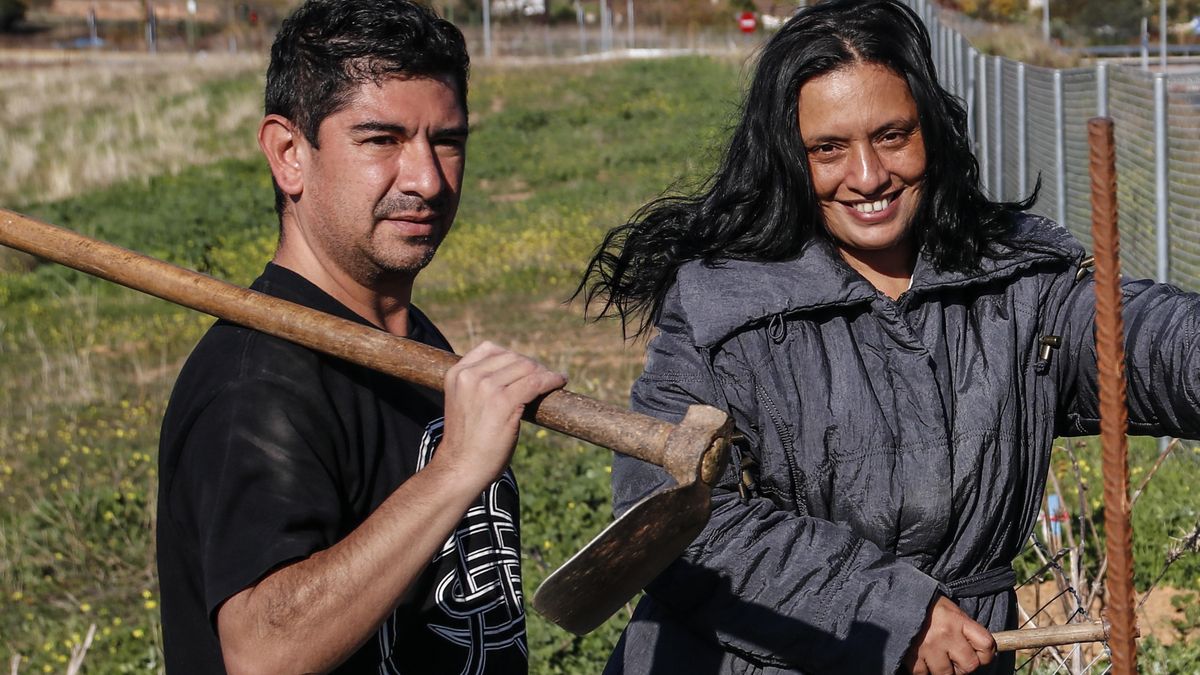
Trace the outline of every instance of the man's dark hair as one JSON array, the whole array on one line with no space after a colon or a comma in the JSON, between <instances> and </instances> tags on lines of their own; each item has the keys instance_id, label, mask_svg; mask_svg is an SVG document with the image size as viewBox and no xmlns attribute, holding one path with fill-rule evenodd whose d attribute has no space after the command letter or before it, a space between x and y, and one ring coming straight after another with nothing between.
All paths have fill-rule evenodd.
<instances>
[{"instance_id":1,"label":"man's dark hair","mask_svg":"<svg viewBox=\"0 0 1200 675\"><path fill-rule=\"evenodd\" d=\"M292 122L315 149L318 145L318 131L322 121L348 104L355 89L367 81L378 83L392 77L416 77L449 76L457 86L460 104L466 113L469 60L465 41L459 29L426 7L407 0L308 0L283 22L272 46L265 87L265 114L279 114ZM285 197L276 185L276 211L282 215Z\"/></svg>"},{"instance_id":2,"label":"man's dark hair","mask_svg":"<svg viewBox=\"0 0 1200 675\"><path fill-rule=\"evenodd\" d=\"M927 31L917 14L895 0L829 0L799 11L764 45L738 121L718 167L697 195L660 197L640 209L629 222L610 231L590 263L577 293L584 293L588 305L603 297L599 316L618 313L627 327L636 319L634 334L643 334L653 323L679 266L689 260L739 259L773 261L795 257L813 237L827 237L799 129L798 96L800 88L811 79L856 63L881 64L905 79L916 105L928 162L920 201L911 230L916 245L938 269L974 269L992 244L1010 229L1013 212L1030 207L1038 189L1023 203L991 202L979 187L978 165L970 146L966 111L960 101L938 84Z\"/></svg>"}]
</instances>

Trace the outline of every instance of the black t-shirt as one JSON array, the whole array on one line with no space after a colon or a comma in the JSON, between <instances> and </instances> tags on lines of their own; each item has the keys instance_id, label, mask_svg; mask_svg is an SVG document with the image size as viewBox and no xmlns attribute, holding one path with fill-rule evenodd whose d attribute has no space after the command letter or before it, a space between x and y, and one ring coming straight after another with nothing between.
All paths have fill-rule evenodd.
<instances>
[{"instance_id":1,"label":"black t-shirt","mask_svg":"<svg viewBox=\"0 0 1200 675\"><path fill-rule=\"evenodd\" d=\"M224 672L215 625L216 611L224 601L281 566L333 546L366 519L402 482L426 465L441 438L443 407L441 394L255 331L220 321L209 330L189 358L178 379L165 416L160 443L158 556L166 662L170 672ZM420 578L375 635L337 672L424 673L519 673L528 670L521 585L517 488L508 471L477 500ZM357 322L368 323L304 278L284 268L270 264L251 288ZM447 350L445 339L421 312L411 307L409 338Z\"/></svg>"}]
</instances>

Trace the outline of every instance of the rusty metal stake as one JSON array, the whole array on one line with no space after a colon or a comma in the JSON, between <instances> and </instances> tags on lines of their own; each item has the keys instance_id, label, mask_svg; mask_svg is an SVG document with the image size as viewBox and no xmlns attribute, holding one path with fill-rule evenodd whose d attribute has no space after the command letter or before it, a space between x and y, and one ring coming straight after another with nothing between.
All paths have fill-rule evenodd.
<instances>
[{"instance_id":1,"label":"rusty metal stake","mask_svg":"<svg viewBox=\"0 0 1200 675\"><path fill-rule=\"evenodd\" d=\"M1127 447L1128 415L1126 405L1126 381L1124 369L1124 336L1121 298L1114 134L1112 119L1094 118L1088 121L1090 160L1092 222L1095 262L1096 325L1095 336L1097 353L1106 537L1108 565L1106 581L1108 610L1112 626L1109 639L1113 672L1117 675L1133 675L1136 671L1136 656L1132 548Z\"/></svg>"}]
</instances>

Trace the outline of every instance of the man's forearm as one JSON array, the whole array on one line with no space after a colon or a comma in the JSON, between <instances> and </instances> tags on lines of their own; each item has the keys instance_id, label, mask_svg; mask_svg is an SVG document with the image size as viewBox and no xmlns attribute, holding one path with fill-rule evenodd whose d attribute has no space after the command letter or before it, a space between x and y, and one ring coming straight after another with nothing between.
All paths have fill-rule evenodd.
<instances>
[{"instance_id":1,"label":"man's forearm","mask_svg":"<svg viewBox=\"0 0 1200 675\"><path fill-rule=\"evenodd\" d=\"M515 446L523 407L535 398L565 384L565 377L486 341L465 354L446 374L444 435L430 463L407 480L352 533L332 547L272 573L253 586L229 598L218 612L218 630L227 669L232 673L321 672L338 666L362 644L391 612L480 494L507 466Z\"/></svg>"},{"instance_id":2,"label":"man's forearm","mask_svg":"<svg viewBox=\"0 0 1200 675\"><path fill-rule=\"evenodd\" d=\"M276 570L254 585L229 598L218 611L218 630L226 667L230 673L325 672L342 663L371 636L416 580L482 489L451 468L442 467L435 461L400 486L368 519L335 546Z\"/></svg>"}]
</instances>

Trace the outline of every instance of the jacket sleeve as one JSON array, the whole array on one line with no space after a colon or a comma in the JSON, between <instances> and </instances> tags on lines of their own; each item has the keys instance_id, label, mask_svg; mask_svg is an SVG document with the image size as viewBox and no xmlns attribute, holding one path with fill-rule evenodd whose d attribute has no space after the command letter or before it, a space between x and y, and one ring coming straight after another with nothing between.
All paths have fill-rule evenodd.
<instances>
[{"instance_id":1,"label":"jacket sleeve","mask_svg":"<svg viewBox=\"0 0 1200 675\"><path fill-rule=\"evenodd\" d=\"M1138 435L1167 435L1186 438L1200 438L1200 295L1146 280L1124 280L1122 286L1129 432ZM1099 433L1099 399L1097 359L1094 336L1096 315L1093 276L1073 285L1058 320L1057 333L1063 337L1064 358L1060 375L1058 426L1057 432L1062 435L1086 435Z\"/></svg>"},{"instance_id":2,"label":"jacket sleeve","mask_svg":"<svg viewBox=\"0 0 1200 675\"><path fill-rule=\"evenodd\" d=\"M736 491L736 471L730 470L714 494L712 518L702 533L676 562L645 590L694 633L757 663L820 672L895 673L912 640L921 628L938 587L937 581L858 536L843 525L778 508L769 498L753 497L743 501ZM633 387L633 409L674 422L681 418L690 404L702 403L730 409L741 431L753 440L752 395L741 397L739 391L752 390L747 373L714 373L707 355L692 343L676 297L670 296L659 322L660 332L649 346L646 369ZM671 483L663 469L617 454L613 472L614 506L620 513L641 498Z\"/></svg>"}]
</instances>

